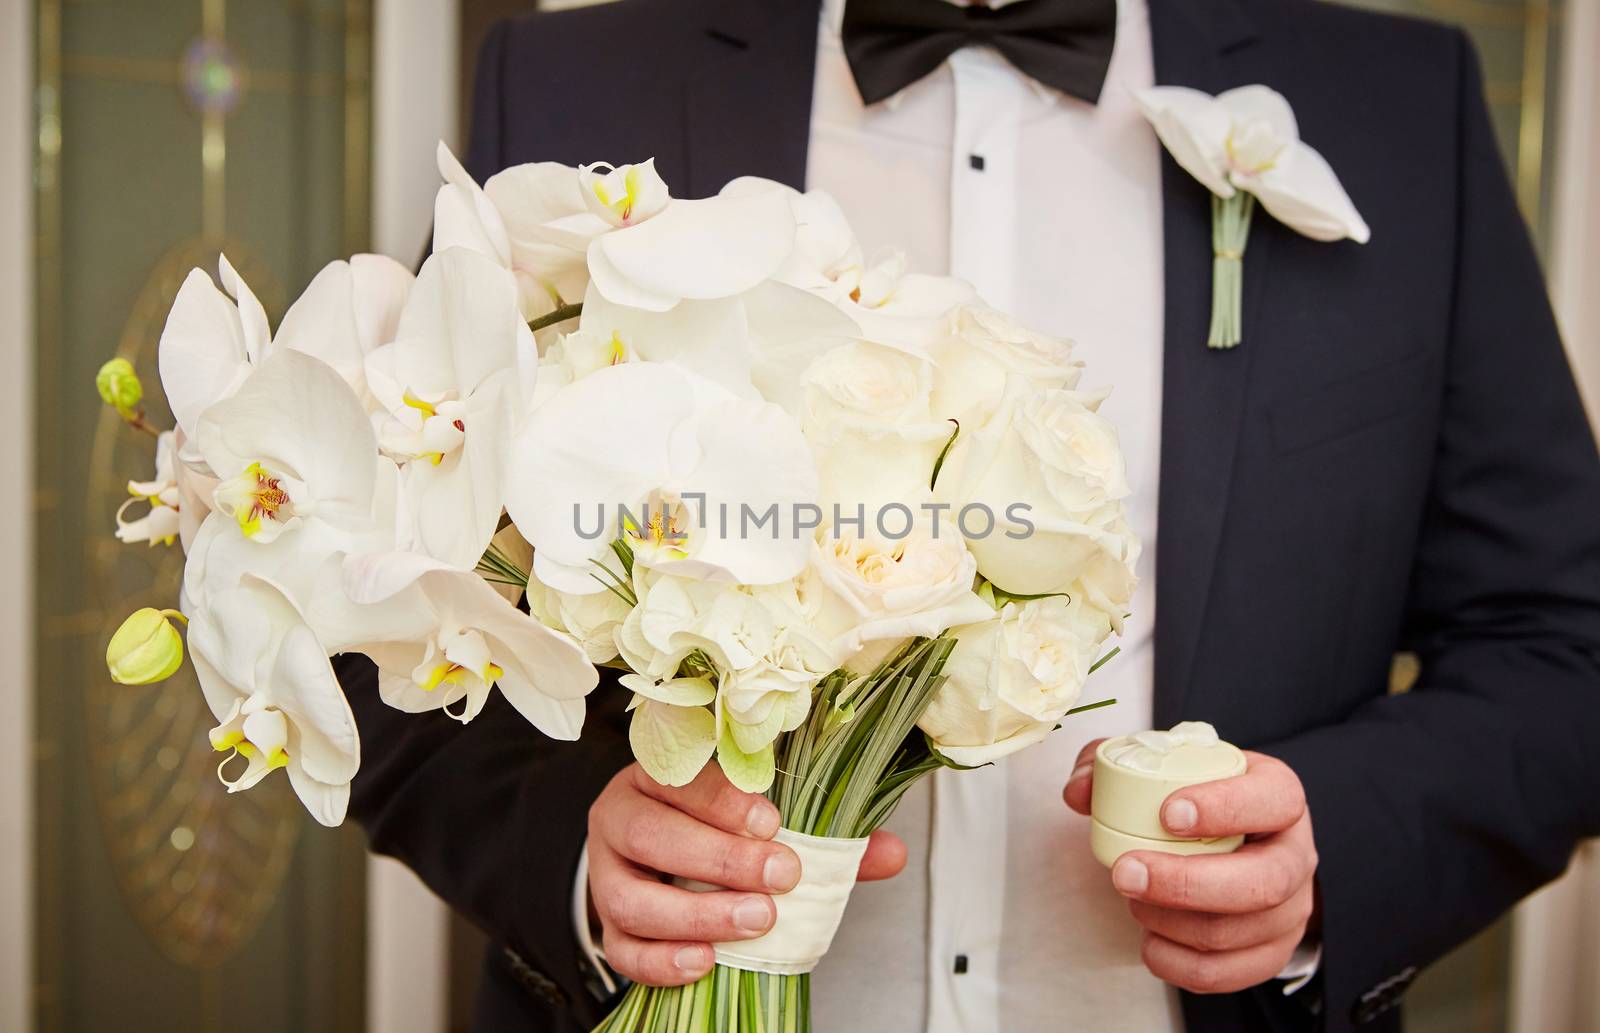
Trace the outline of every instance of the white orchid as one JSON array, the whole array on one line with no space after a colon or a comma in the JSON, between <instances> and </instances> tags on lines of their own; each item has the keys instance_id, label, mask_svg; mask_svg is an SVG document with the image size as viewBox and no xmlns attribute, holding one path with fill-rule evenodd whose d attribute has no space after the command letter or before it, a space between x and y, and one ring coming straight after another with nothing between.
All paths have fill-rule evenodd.
<instances>
[{"instance_id":1,"label":"white orchid","mask_svg":"<svg viewBox=\"0 0 1600 1033\"><path fill-rule=\"evenodd\" d=\"M773 404L737 398L715 384L666 363L632 363L603 369L556 392L533 412L516 439L512 463L518 474L507 486L506 509L533 547L538 579L561 591L583 593L603 590L593 575L619 533L628 539L638 563L689 576L761 585L786 580L804 568L808 544L795 526L802 505L816 503L816 469L797 424Z\"/></svg>"},{"instance_id":2,"label":"white orchid","mask_svg":"<svg viewBox=\"0 0 1600 1033\"><path fill-rule=\"evenodd\" d=\"M316 276L284 316L274 339L276 346L292 348L319 358L336 370L371 409L365 371L366 356L395 338L400 314L415 281L410 271L396 261L381 255L360 254L347 261L331 261Z\"/></svg>"},{"instance_id":3,"label":"white orchid","mask_svg":"<svg viewBox=\"0 0 1600 1033\"><path fill-rule=\"evenodd\" d=\"M201 269L192 269L179 290L165 323L158 348L158 367L165 396L178 426L192 441L202 412L210 405L232 394L244 381L253 366L263 361L271 344L270 328L264 308L224 254L219 260L221 291Z\"/></svg>"},{"instance_id":4,"label":"white orchid","mask_svg":"<svg viewBox=\"0 0 1600 1033\"><path fill-rule=\"evenodd\" d=\"M1365 244L1371 233L1324 157L1300 140L1297 123L1288 102L1271 88L1257 84L1234 88L1214 97L1186 87L1161 86L1135 92L1135 100L1176 162L1199 180L1213 195L1213 302L1208 344L1213 349L1233 348L1242 338L1242 267L1255 200L1283 224L1310 238L1328 242L1347 238Z\"/></svg>"},{"instance_id":5,"label":"white orchid","mask_svg":"<svg viewBox=\"0 0 1600 1033\"><path fill-rule=\"evenodd\" d=\"M285 349L262 364L233 396L207 409L200 421L199 452L219 478L213 493L214 511L208 514L191 541L184 573L185 605L203 607L215 592L233 588L246 573L267 576L321 624L323 610L340 606L342 595L327 592L327 562L345 552L393 548L402 514L398 505L395 464L379 456L369 419L352 391L331 367L303 353Z\"/></svg>"},{"instance_id":6,"label":"white orchid","mask_svg":"<svg viewBox=\"0 0 1600 1033\"><path fill-rule=\"evenodd\" d=\"M285 314L275 338L262 305L225 256L218 259L222 293L201 269L191 270L174 301L159 343L158 362L164 392L179 428L192 440L202 411L233 393L274 350L289 348L317 357L335 368L360 396L364 394L363 355L390 339L399 308L411 283L410 272L392 260L379 255L359 255L327 265Z\"/></svg>"},{"instance_id":7,"label":"white orchid","mask_svg":"<svg viewBox=\"0 0 1600 1033\"><path fill-rule=\"evenodd\" d=\"M444 182L435 201L434 250L440 252L452 247L465 247L489 258L515 275L520 311L530 320L582 298L588 282L586 251L591 238L612 228L610 223L588 210L576 168L550 162L524 164L500 171L481 188L442 142L436 148L436 162Z\"/></svg>"},{"instance_id":8,"label":"white orchid","mask_svg":"<svg viewBox=\"0 0 1600 1033\"><path fill-rule=\"evenodd\" d=\"M160 433L157 442L155 477L150 481L129 481L126 486L131 497L122 503L116 513L116 537L125 543L172 544L180 532L181 495L177 477L178 465L174 431ZM129 508L141 503L149 506L145 515L136 519L124 519Z\"/></svg>"},{"instance_id":9,"label":"white orchid","mask_svg":"<svg viewBox=\"0 0 1600 1033\"><path fill-rule=\"evenodd\" d=\"M192 615L189 630L190 651L206 701L219 723L209 734L214 749L228 753L218 772L231 793L248 789L279 767L286 769L292 788L313 816L325 826L341 824L348 804L349 784L359 767L359 741L355 721L321 643L292 600L269 580L247 575L238 585L216 593ZM237 756L245 759L244 769L232 775L229 767Z\"/></svg>"},{"instance_id":10,"label":"white orchid","mask_svg":"<svg viewBox=\"0 0 1600 1033\"><path fill-rule=\"evenodd\" d=\"M425 263L399 321L394 341L372 352L366 361L367 382L386 416L379 420L382 451L403 465L403 491L415 528L418 548L430 555L468 570L475 565L494 535L501 511L507 444L522 406L519 357L531 368L532 336L516 307L516 286L510 274L482 256L462 247L433 254Z\"/></svg>"},{"instance_id":11,"label":"white orchid","mask_svg":"<svg viewBox=\"0 0 1600 1033\"><path fill-rule=\"evenodd\" d=\"M1219 198L1231 198L1237 190L1253 194L1273 217L1310 238L1326 241L1348 238L1364 244L1371 234L1328 163L1319 153L1301 140L1292 108L1281 94L1259 83L1228 90L1214 97L1184 86L1157 86L1136 92L1135 100L1175 160Z\"/></svg>"},{"instance_id":12,"label":"white orchid","mask_svg":"<svg viewBox=\"0 0 1600 1033\"><path fill-rule=\"evenodd\" d=\"M696 200L674 199L649 218L595 237L587 249L589 275L600 292L613 303L653 311L667 311L684 299L701 300L731 297L755 288L780 268L793 248L797 225L784 187L765 180L736 181L715 197Z\"/></svg>"},{"instance_id":13,"label":"white orchid","mask_svg":"<svg viewBox=\"0 0 1600 1033\"><path fill-rule=\"evenodd\" d=\"M667 186L656 170L653 158L641 164L615 166L603 162L579 166L578 173L581 194L588 211L617 228L632 226L652 217L665 208L671 199Z\"/></svg>"},{"instance_id":14,"label":"white orchid","mask_svg":"<svg viewBox=\"0 0 1600 1033\"><path fill-rule=\"evenodd\" d=\"M411 713L439 710L464 723L480 713L493 686L533 725L554 739L576 739L582 727L586 695L597 685L597 674L582 646L570 636L547 627L500 596L481 576L420 554L400 552L346 558L344 565L343 590L358 609L346 613L340 637L373 659L379 669L379 691L389 705Z\"/></svg>"}]
</instances>

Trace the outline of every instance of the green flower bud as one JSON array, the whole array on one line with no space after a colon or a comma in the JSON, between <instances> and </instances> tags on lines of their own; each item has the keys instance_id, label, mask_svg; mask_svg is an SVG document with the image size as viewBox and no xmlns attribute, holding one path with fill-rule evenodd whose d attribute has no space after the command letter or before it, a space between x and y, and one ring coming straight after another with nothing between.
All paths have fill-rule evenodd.
<instances>
[{"instance_id":1,"label":"green flower bud","mask_svg":"<svg viewBox=\"0 0 1600 1033\"><path fill-rule=\"evenodd\" d=\"M96 387L102 399L125 416L136 411L143 396L142 384L132 365L127 359L118 357L107 361L96 374Z\"/></svg>"},{"instance_id":2,"label":"green flower bud","mask_svg":"<svg viewBox=\"0 0 1600 1033\"><path fill-rule=\"evenodd\" d=\"M107 648L106 661L111 678L120 684L143 685L162 681L177 671L185 658L182 637L168 617L186 620L180 612L145 607L130 615L113 635Z\"/></svg>"}]
</instances>

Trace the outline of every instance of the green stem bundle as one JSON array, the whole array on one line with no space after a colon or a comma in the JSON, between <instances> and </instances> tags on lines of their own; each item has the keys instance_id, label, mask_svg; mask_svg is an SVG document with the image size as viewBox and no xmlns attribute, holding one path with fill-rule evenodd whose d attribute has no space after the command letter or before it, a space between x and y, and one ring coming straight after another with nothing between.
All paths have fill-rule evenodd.
<instances>
[{"instance_id":1,"label":"green stem bundle","mask_svg":"<svg viewBox=\"0 0 1600 1033\"><path fill-rule=\"evenodd\" d=\"M1213 282L1213 302L1208 344L1212 349L1228 349L1240 344L1242 329L1242 262L1248 239L1250 223L1255 203L1253 195L1237 190L1232 197L1225 199L1212 194Z\"/></svg>"},{"instance_id":2,"label":"green stem bundle","mask_svg":"<svg viewBox=\"0 0 1600 1033\"><path fill-rule=\"evenodd\" d=\"M806 722L778 741L778 774L767 795L778 807L784 828L810 835L861 839L883 825L905 793L918 780L943 764L915 725L943 681L942 670L955 644L953 638L915 639L864 678L836 670L819 684ZM595 1033L811 1033L810 975L776 975L738 970L720 964L698 982L683 987L657 988L634 984Z\"/></svg>"}]
</instances>

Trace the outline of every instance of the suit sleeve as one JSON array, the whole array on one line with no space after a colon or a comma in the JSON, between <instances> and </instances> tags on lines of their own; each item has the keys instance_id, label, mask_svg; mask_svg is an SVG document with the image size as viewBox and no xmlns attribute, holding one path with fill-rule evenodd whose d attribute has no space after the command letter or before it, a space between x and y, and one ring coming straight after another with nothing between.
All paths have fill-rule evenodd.
<instances>
[{"instance_id":1,"label":"suit sleeve","mask_svg":"<svg viewBox=\"0 0 1600 1033\"><path fill-rule=\"evenodd\" d=\"M334 661L361 731L362 765L352 787L350 814L366 831L373 851L400 859L445 901L560 987L571 1005L587 999L571 922L572 886L586 832L588 808L611 777L631 761L622 705L627 696L605 676L593 694L581 739L565 743L542 736L496 692L473 722L463 725L441 713L407 714L386 706L378 696L376 668L364 656L345 654Z\"/></svg>"},{"instance_id":2,"label":"suit sleeve","mask_svg":"<svg viewBox=\"0 0 1600 1033\"><path fill-rule=\"evenodd\" d=\"M1472 46L1457 37L1459 81L1456 281L1440 423L1427 509L1416 552L1403 638L1421 659L1421 676L1411 692L1376 699L1344 722L1261 748L1289 762L1306 786L1320 859L1327 1031L1357 1029L1394 1005L1416 971L1482 929L1535 888L1561 873L1580 839L1600 833L1600 485L1600 462L1549 305L1540 269L1498 154Z\"/></svg>"}]
</instances>

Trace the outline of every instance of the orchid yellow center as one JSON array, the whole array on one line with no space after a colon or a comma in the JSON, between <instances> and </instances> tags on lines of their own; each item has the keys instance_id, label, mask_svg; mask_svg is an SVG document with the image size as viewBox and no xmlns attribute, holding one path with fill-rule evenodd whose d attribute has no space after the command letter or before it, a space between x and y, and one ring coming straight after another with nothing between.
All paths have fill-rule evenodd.
<instances>
[{"instance_id":1,"label":"orchid yellow center","mask_svg":"<svg viewBox=\"0 0 1600 1033\"><path fill-rule=\"evenodd\" d=\"M592 185L593 192L601 204L611 209L625 223L630 219L640 194L639 173L637 167L629 167L622 176L623 194L619 197L613 196L604 179L596 178Z\"/></svg>"},{"instance_id":2,"label":"orchid yellow center","mask_svg":"<svg viewBox=\"0 0 1600 1033\"><path fill-rule=\"evenodd\" d=\"M487 664L481 673L472 671L460 664L447 661L443 661L434 666L431 672L418 684L423 691L432 692L442 685L462 685L476 677L486 684L492 684L504 674L504 669L493 662Z\"/></svg>"},{"instance_id":3,"label":"orchid yellow center","mask_svg":"<svg viewBox=\"0 0 1600 1033\"><path fill-rule=\"evenodd\" d=\"M688 554L686 549L688 534L680 507L673 507L670 511L665 503L648 504L644 513L644 524L640 524L633 514L625 513L623 519L625 535L636 549L642 548L649 552L659 552L676 559L686 558Z\"/></svg>"},{"instance_id":4,"label":"orchid yellow center","mask_svg":"<svg viewBox=\"0 0 1600 1033\"><path fill-rule=\"evenodd\" d=\"M218 509L234 518L245 538L257 538L268 525L283 523L292 515L293 498L282 478L263 467L260 462L253 462L242 473L219 484L215 494Z\"/></svg>"},{"instance_id":5,"label":"orchid yellow center","mask_svg":"<svg viewBox=\"0 0 1600 1033\"><path fill-rule=\"evenodd\" d=\"M291 758L288 749L289 723L285 713L253 697L236 703L225 721L210 731L209 738L214 751L228 753L218 766L218 776L231 793L250 788L272 771L288 766ZM231 777L226 770L231 762L240 757L247 761L244 770Z\"/></svg>"},{"instance_id":6,"label":"orchid yellow center","mask_svg":"<svg viewBox=\"0 0 1600 1033\"><path fill-rule=\"evenodd\" d=\"M466 428L462 402L450 394L432 402L407 389L402 396L403 405L419 414L420 424L416 430L404 434L394 442L393 447L396 452L409 458L425 460L436 467L463 444Z\"/></svg>"},{"instance_id":7,"label":"orchid yellow center","mask_svg":"<svg viewBox=\"0 0 1600 1033\"><path fill-rule=\"evenodd\" d=\"M1230 167L1242 175L1258 175L1275 168L1278 159L1287 146L1266 122L1258 120L1232 125L1225 140L1225 149Z\"/></svg>"}]
</instances>

